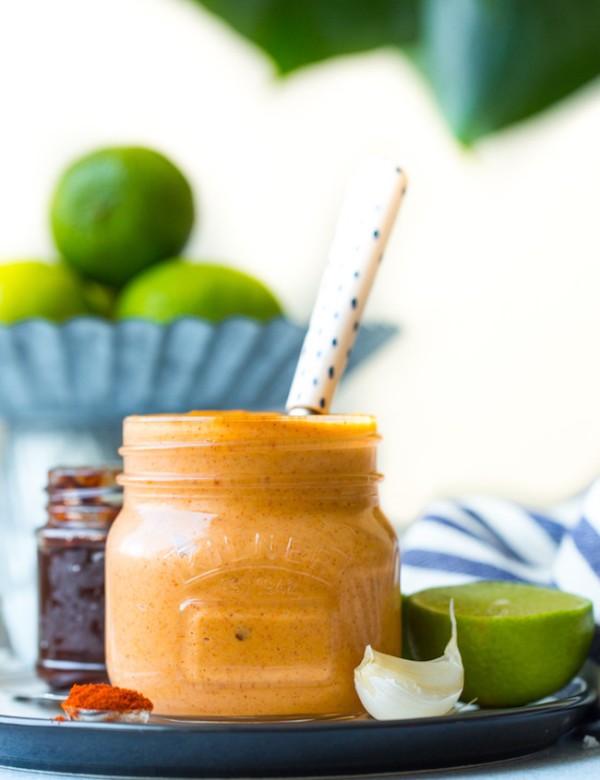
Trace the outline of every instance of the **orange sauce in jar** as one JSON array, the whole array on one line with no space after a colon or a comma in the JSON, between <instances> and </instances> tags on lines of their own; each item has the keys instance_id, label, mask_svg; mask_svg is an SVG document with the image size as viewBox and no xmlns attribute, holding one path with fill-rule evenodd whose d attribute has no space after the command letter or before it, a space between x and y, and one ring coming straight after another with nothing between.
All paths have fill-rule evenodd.
<instances>
[{"instance_id":1,"label":"orange sauce in jar","mask_svg":"<svg viewBox=\"0 0 600 780\"><path fill-rule=\"evenodd\" d=\"M353 670L362 659L366 645L396 656L401 652L398 540L378 505L376 461L376 422L371 416L293 416L235 411L128 417L124 427L124 507L111 528L107 546L106 600L107 616L107 666L112 684L141 691L154 702L156 713L179 716L348 715L363 711L353 685Z\"/></svg>"}]
</instances>

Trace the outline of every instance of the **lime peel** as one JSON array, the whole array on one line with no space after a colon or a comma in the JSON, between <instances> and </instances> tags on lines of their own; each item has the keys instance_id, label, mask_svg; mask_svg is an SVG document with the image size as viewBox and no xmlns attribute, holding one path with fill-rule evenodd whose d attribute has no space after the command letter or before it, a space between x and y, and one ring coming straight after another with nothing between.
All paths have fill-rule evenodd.
<instances>
[{"instance_id":1,"label":"lime peel","mask_svg":"<svg viewBox=\"0 0 600 780\"><path fill-rule=\"evenodd\" d=\"M367 646L363 660L354 673L355 688L364 707L371 716L378 720L391 720L444 715L451 711L462 693L464 681L464 671L457 641L457 627L452 601L450 607L451 637L442 656L430 661L413 661L380 653Z\"/></svg>"},{"instance_id":2,"label":"lime peel","mask_svg":"<svg viewBox=\"0 0 600 780\"><path fill-rule=\"evenodd\" d=\"M585 660L594 634L593 608L589 600L576 595L541 586L503 581L480 581L474 583L426 589L410 596L404 605L408 650L413 658L424 660L437 656L447 640L447 612L450 599L454 600L459 635L458 640L465 672L463 699L468 700L476 699L479 707L511 707L520 706L552 694L564 687L578 671Z\"/></svg>"}]
</instances>

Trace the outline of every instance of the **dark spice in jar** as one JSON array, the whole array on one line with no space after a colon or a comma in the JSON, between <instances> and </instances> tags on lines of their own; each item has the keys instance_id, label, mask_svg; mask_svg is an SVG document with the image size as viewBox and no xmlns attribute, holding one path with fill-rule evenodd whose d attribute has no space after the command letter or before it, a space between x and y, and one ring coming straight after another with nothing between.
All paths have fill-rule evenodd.
<instances>
[{"instance_id":1,"label":"dark spice in jar","mask_svg":"<svg viewBox=\"0 0 600 780\"><path fill-rule=\"evenodd\" d=\"M104 581L105 543L110 526L120 510L122 502L122 490L116 483L118 467L97 467L55 468L48 473L48 517L46 525L37 531L38 557L39 614L37 674L53 688L67 688L74 684L102 682L107 679L104 652Z\"/></svg>"}]
</instances>

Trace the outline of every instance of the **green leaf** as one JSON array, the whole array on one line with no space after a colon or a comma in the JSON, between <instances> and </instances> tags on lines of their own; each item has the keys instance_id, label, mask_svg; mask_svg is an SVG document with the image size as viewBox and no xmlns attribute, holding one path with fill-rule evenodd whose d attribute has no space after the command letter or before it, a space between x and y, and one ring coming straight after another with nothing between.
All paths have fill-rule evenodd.
<instances>
[{"instance_id":1,"label":"green leaf","mask_svg":"<svg viewBox=\"0 0 600 780\"><path fill-rule=\"evenodd\" d=\"M600 0L422 0L422 48L420 60L433 86L448 122L459 139L469 143L481 136L525 118L556 102L600 73Z\"/></svg>"},{"instance_id":2,"label":"green leaf","mask_svg":"<svg viewBox=\"0 0 600 780\"><path fill-rule=\"evenodd\" d=\"M444 113L456 136L466 143L532 115L551 105L600 74L600 0L196 0L266 51L273 59L282 73L331 57L386 46L402 47L428 76Z\"/></svg>"},{"instance_id":3,"label":"green leaf","mask_svg":"<svg viewBox=\"0 0 600 780\"><path fill-rule=\"evenodd\" d=\"M386 45L398 45L412 41L416 37L418 0L197 0L209 10L221 17L239 32L265 50L274 60L280 72L285 73L305 65L339 55L369 50Z\"/></svg>"}]
</instances>

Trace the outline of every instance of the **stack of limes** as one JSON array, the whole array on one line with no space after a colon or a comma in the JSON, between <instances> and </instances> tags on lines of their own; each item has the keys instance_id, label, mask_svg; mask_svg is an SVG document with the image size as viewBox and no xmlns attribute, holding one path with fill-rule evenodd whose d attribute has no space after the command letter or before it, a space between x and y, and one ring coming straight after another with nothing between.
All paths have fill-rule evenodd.
<instances>
[{"instance_id":1,"label":"stack of limes","mask_svg":"<svg viewBox=\"0 0 600 780\"><path fill-rule=\"evenodd\" d=\"M176 165L157 151L141 147L108 147L82 157L68 167L58 182L51 204L50 217L53 236L62 260L53 264L36 260L0 264L0 322L9 323L30 317L43 317L59 321L78 314L95 313L107 316L138 317L164 323L185 314L215 320L237 314L265 320L282 314L282 307L271 291L254 277L220 264L191 262L177 256L187 244L194 225L195 209L192 189L186 177Z\"/></svg>"},{"instance_id":2,"label":"stack of limes","mask_svg":"<svg viewBox=\"0 0 600 780\"><path fill-rule=\"evenodd\" d=\"M590 647L594 631L593 607L590 601L579 596L544 587L512 582L484 581L464 585L433 588L416 593L403 600L406 654L417 660L428 660L441 655L450 635L449 605L452 599L457 623L457 640L464 666L465 683L462 698L465 702L475 699L480 706L492 707L521 705L553 693L568 683L581 667Z\"/></svg>"}]
</instances>

